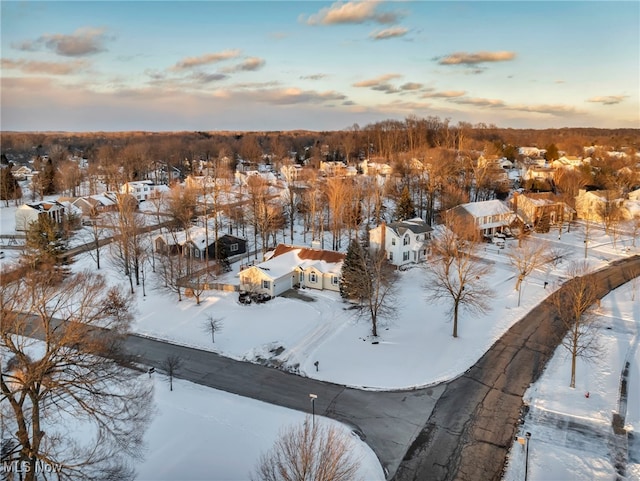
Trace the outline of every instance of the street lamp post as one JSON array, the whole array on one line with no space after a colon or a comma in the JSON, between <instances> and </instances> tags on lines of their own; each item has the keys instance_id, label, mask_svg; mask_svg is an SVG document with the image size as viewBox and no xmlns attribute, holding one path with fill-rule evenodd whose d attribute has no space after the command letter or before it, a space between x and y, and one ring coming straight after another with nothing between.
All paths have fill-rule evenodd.
<instances>
[{"instance_id":1,"label":"street lamp post","mask_svg":"<svg viewBox=\"0 0 640 481\"><path fill-rule=\"evenodd\" d=\"M529 448L529 442L531 437L531 433L526 431L525 436L526 439L525 444L525 472L524 481L527 481L528 473L528 468Z\"/></svg>"},{"instance_id":2,"label":"street lamp post","mask_svg":"<svg viewBox=\"0 0 640 481\"><path fill-rule=\"evenodd\" d=\"M311 398L312 412L312 428L316 427L315 426L315 400L319 397L315 394L309 394L310 400Z\"/></svg>"}]
</instances>

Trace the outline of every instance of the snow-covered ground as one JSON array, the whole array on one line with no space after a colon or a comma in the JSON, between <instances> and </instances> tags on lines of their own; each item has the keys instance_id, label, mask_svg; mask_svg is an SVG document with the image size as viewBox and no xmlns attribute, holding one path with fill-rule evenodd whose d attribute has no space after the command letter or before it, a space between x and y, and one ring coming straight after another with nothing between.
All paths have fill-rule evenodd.
<instances>
[{"instance_id":1,"label":"snow-covered ground","mask_svg":"<svg viewBox=\"0 0 640 481\"><path fill-rule=\"evenodd\" d=\"M624 442L620 446L620 438L614 435L612 427L613 413L621 414L618 403L622 373L626 362L630 363L625 427L635 441L630 441L629 458L626 467L626 480L640 480L640 406L640 352L638 335L640 331L640 278L613 291L602 300L598 313L598 336L601 353L598 358L589 362L578 359L575 389L569 388L570 372L570 358L562 347L558 348L540 379L527 390L523 399L530 408L518 435L523 438L526 432L530 432L528 475L529 481L570 480L601 480L622 479L616 477L616 464L619 454L625 454ZM525 445L514 441L504 481L523 480L526 454Z\"/></svg>"},{"instance_id":2,"label":"snow-covered ground","mask_svg":"<svg viewBox=\"0 0 640 481\"><path fill-rule=\"evenodd\" d=\"M306 415L297 411L279 407L202 386L184 380L174 380L174 390L170 391L163 375L154 374L154 398L158 411L145 436L147 445L145 460L136 466L139 481L185 481L208 480L243 481L250 479L262 453L267 452L276 440L281 430L304 422ZM331 424L342 430L351 441L351 453L360 463L359 475L363 481L383 481L385 477L377 458L371 449L345 426L329 419L316 416L315 422Z\"/></svg>"},{"instance_id":3,"label":"snow-covered ground","mask_svg":"<svg viewBox=\"0 0 640 481\"><path fill-rule=\"evenodd\" d=\"M508 265L506 253L517 244L509 240L504 250L490 244L483 244L480 256L495 268L486 281L495 291L491 311L484 315L461 314L458 339L451 337L452 326L446 303L428 303L425 299L425 274L420 266L398 273L396 317L380 322L378 344L372 344L367 320L358 319L337 294L306 289L303 293L314 300L277 298L264 304L240 305L236 293L208 291L198 306L192 297L179 302L176 296L149 280L144 297L141 288L136 289L136 310L134 330L141 334L220 353L234 358L254 361L268 359L292 369L297 366L303 375L348 385L373 389L408 388L427 385L456 377L470 366L509 328L560 284L570 263L584 259L584 237L577 223L559 238L557 231L535 235L535 242L549 242L550 247L565 254L562 262L535 272L524 282L519 307L513 268ZM630 322L613 320L613 329L603 331L607 346L603 368L595 364L578 366L578 388L569 391L567 368L554 367L558 352L544 376L556 372L560 378L544 389L544 377L528 394L532 413L548 413L539 427L526 427L533 434L530 446L531 479L584 479L592 472L610 476L613 469L610 457L603 455L603 437L595 434L611 423L611 412L617 409L617 396L621 365L632 337ZM239 397L233 402L221 401L230 416L222 421L216 410L185 411L184 404L211 403L219 396L225 400L227 395L185 383L168 397L187 391L194 401L184 400L166 409L180 414L161 416L155 423L168 423L147 434L150 443L160 442L172 430L179 446L184 446L191 430L179 428L181 422L202 426L212 421L212 428L221 430L218 421L230 430L228 437L240 437L251 429L241 418L251 419L238 406L259 406L253 424L265 423L279 409ZM595 228L587 245L587 260L593 269L599 268L613 260L640 252L628 235L615 240ZM589 434L585 440L564 433L552 420L572 415ZM640 319L638 308L625 307L624 298L611 298L611 316L620 317L627 311L631 319ZM121 274L110 267L107 246L102 251L103 271L113 283L126 283ZM640 359L637 348L631 358L630 392L638 391ZM640 428L639 400L629 399L628 425L637 432ZM210 316L222 320L223 326L213 342L202 326ZM13 232L13 208L2 208L0 230L4 234ZM72 269L95 269L95 261L87 254L77 257ZM197 464L213 454L195 449L183 463ZM519 446L513 450L511 479L518 479ZM154 458L156 449L151 447L147 461L152 467L165 462L169 456ZM548 450L559 455L544 453L541 449L547 439L547 447L558 436L562 442ZM2 263L14 262L18 251L5 250L6 256ZM246 479L248 466L245 461L241 471L229 479ZM238 283L236 266L223 282ZM225 446L225 441L206 441L205 446ZM160 386L157 400L162 412L164 399ZM564 462L563 454L570 455L575 462ZM299 227L296 242L303 245ZM607 301L603 301L601 309L606 315ZM259 445L265 450L271 442L266 442ZM558 473L555 478L545 476L550 472ZM272 428L266 437L275 438ZM547 458L550 466L541 464Z\"/></svg>"}]
</instances>

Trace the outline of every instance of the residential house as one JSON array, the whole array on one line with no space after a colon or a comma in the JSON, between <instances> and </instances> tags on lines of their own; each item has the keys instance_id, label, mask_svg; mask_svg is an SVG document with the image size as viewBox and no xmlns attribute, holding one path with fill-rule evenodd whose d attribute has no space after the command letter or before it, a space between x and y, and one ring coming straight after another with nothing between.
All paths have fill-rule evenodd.
<instances>
[{"instance_id":1,"label":"residential house","mask_svg":"<svg viewBox=\"0 0 640 481\"><path fill-rule=\"evenodd\" d=\"M286 291L295 287L300 287L324 290L339 291L341 271L345 255L338 252L279 244L266 261L243 270L239 273L240 281L240 290L267 294L273 297L280 295Z\"/></svg>"},{"instance_id":2,"label":"residential house","mask_svg":"<svg viewBox=\"0 0 640 481\"><path fill-rule=\"evenodd\" d=\"M393 170L391 166L386 163L382 163L372 162L368 159L364 159L363 161L359 163L359 167L361 171L364 175L377 175L388 176L392 174Z\"/></svg>"},{"instance_id":3,"label":"residential house","mask_svg":"<svg viewBox=\"0 0 640 481\"><path fill-rule=\"evenodd\" d=\"M576 201L576 210L578 218L591 221L599 222L603 222L610 212L616 209L620 209L620 219L629 218L628 212L624 212L624 200L617 191L611 190L596 190L588 191L585 189L580 189L577 197L575 197Z\"/></svg>"},{"instance_id":4,"label":"residential house","mask_svg":"<svg viewBox=\"0 0 640 481\"><path fill-rule=\"evenodd\" d=\"M16 231L27 231L31 223L37 222L40 217L47 216L59 226L60 226L64 223L65 208L62 203L55 201L42 201L40 202L24 204L17 208L15 214Z\"/></svg>"},{"instance_id":5,"label":"residential house","mask_svg":"<svg viewBox=\"0 0 640 481\"><path fill-rule=\"evenodd\" d=\"M94 216L103 212L112 211L117 209L117 199L112 195L106 193L102 195L96 195L77 197L60 197L56 200L61 203L68 202L80 211L81 216Z\"/></svg>"},{"instance_id":6,"label":"residential house","mask_svg":"<svg viewBox=\"0 0 640 481\"><path fill-rule=\"evenodd\" d=\"M120 193L125 194L130 194L136 198L140 202L145 201L151 198L156 198L160 196L162 192L166 192L169 188L165 185L160 185L154 184L154 182L150 180L142 180L140 181L134 181L125 183L121 186Z\"/></svg>"},{"instance_id":7,"label":"residential house","mask_svg":"<svg viewBox=\"0 0 640 481\"><path fill-rule=\"evenodd\" d=\"M426 260L428 242L431 236L432 228L423 220L419 218L412 219L388 224L383 223L377 227L369 231L369 244L371 249L383 249L390 263L399 267L411 263L417 263Z\"/></svg>"},{"instance_id":8,"label":"residential house","mask_svg":"<svg viewBox=\"0 0 640 481\"><path fill-rule=\"evenodd\" d=\"M486 236L492 236L497 233L501 232L514 221L515 215L511 209L503 202L499 200L490 200L486 201L468 203L457 206L447 211L447 215L451 217L455 225L466 225L473 226L474 230L481 235Z\"/></svg>"},{"instance_id":9,"label":"residential house","mask_svg":"<svg viewBox=\"0 0 640 481\"><path fill-rule=\"evenodd\" d=\"M22 165L14 165L11 169L12 175L18 180L24 180L30 178L32 175L33 171L30 167Z\"/></svg>"},{"instance_id":10,"label":"residential house","mask_svg":"<svg viewBox=\"0 0 640 481\"><path fill-rule=\"evenodd\" d=\"M552 193L532 193L522 194L514 193L511 201L512 209L524 223L533 226L538 232L548 232L550 226L560 222L572 222L576 211Z\"/></svg>"},{"instance_id":11,"label":"residential house","mask_svg":"<svg viewBox=\"0 0 640 481\"><path fill-rule=\"evenodd\" d=\"M346 167L347 167L345 163L341 161L320 161L319 171L321 175L328 176L328 177L339 176L345 175Z\"/></svg>"},{"instance_id":12,"label":"residential house","mask_svg":"<svg viewBox=\"0 0 640 481\"><path fill-rule=\"evenodd\" d=\"M177 254L181 254L186 257L198 260L214 259L216 240L214 232L212 228L206 229L203 227L192 227L185 231L181 231L159 235L155 237L154 242L156 252L173 255ZM230 235L226 234L219 237L219 241L227 248L227 256L230 257L246 253L247 244L246 240Z\"/></svg>"}]
</instances>

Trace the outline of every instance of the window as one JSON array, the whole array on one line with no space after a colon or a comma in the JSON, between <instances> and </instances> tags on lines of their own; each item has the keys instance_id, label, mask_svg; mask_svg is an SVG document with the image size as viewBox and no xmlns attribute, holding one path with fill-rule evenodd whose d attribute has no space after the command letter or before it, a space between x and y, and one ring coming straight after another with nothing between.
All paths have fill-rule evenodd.
<instances>
[{"instance_id":1,"label":"window","mask_svg":"<svg viewBox=\"0 0 640 481\"><path fill-rule=\"evenodd\" d=\"M421 236L420 235L416 235L416 241L420 241L421 240Z\"/></svg>"},{"instance_id":2,"label":"window","mask_svg":"<svg viewBox=\"0 0 640 481\"><path fill-rule=\"evenodd\" d=\"M394 238L392 238L391 244L395 246L396 244L396 239Z\"/></svg>"},{"instance_id":3,"label":"window","mask_svg":"<svg viewBox=\"0 0 640 481\"><path fill-rule=\"evenodd\" d=\"M408 245L410 242L410 236L408 235L406 235L403 240L403 245Z\"/></svg>"},{"instance_id":4,"label":"window","mask_svg":"<svg viewBox=\"0 0 640 481\"><path fill-rule=\"evenodd\" d=\"M262 287L265 289L270 289L270 281L268 280L263 280L262 283Z\"/></svg>"},{"instance_id":5,"label":"window","mask_svg":"<svg viewBox=\"0 0 640 481\"><path fill-rule=\"evenodd\" d=\"M311 272L309 275L309 281L312 283L316 283L317 281L317 276L315 272Z\"/></svg>"},{"instance_id":6,"label":"window","mask_svg":"<svg viewBox=\"0 0 640 481\"><path fill-rule=\"evenodd\" d=\"M408 251L403 253L403 261L405 261L409 260L410 254Z\"/></svg>"},{"instance_id":7,"label":"window","mask_svg":"<svg viewBox=\"0 0 640 481\"><path fill-rule=\"evenodd\" d=\"M234 243L229 245L229 251L232 252L237 252L239 250L238 243Z\"/></svg>"},{"instance_id":8,"label":"window","mask_svg":"<svg viewBox=\"0 0 640 481\"><path fill-rule=\"evenodd\" d=\"M339 280L337 276L332 276L332 280L331 281L332 285L338 285Z\"/></svg>"},{"instance_id":9,"label":"window","mask_svg":"<svg viewBox=\"0 0 640 481\"><path fill-rule=\"evenodd\" d=\"M393 261L393 252L389 252L389 260L392 261Z\"/></svg>"}]
</instances>

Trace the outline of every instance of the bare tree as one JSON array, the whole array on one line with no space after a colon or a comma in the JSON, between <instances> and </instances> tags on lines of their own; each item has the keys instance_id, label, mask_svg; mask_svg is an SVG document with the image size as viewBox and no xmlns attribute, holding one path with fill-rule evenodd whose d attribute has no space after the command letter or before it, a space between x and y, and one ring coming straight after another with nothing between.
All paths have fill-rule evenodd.
<instances>
[{"instance_id":1,"label":"bare tree","mask_svg":"<svg viewBox=\"0 0 640 481\"><path fill-rule=\"evenodd\" d=\"M521 286L525 279L535 270L541 267L549 261L548 247L546 243L537 243L529 240L520 247L510 249L508 256L509 264L517 270L517 278L515 288L518 293L518 306L520 306L521 294Z\"/></svg>"},{"instance_id":2,"label":"bare tree","mask_svg":"<svg viewBox=\"0 0 640 481\"><path fill-rule=\"evenodd\" d=\"M209 314L206 319L203 325L203 330L207 333L211 335L212 343L215 343L215 334L219 332L223 329L223 325L222 318L216 318L212 316L214 315Z\"/></svg>"},{"instance_id":3,"label":"bare tree","mask_svg":"<svg viewBox=\"0 0 640 481\"><path fill-rule=\"evenodd\" d=\"M172 228L165 235L165 239L172 241L166 252L158 252L155 257L157 266L156 271L160 280L163 284L163 287L170 290L178 295L178 301L182 301L182 280L188 273L188 266L187 259L182 253L178 240L179 232ZM178 252L171 252L175 249Z\"/></svg>"},{"instance_id":4,"label":"bare tree","mask_svg":"<svg viewBox=\"0 0 640 481\"><path fill-rule=\"evenodd\" d=\"M556 292L551 298L556 316L567 330L567 334L563 338L561 344L569 353L571 357L571 374L570 387L575 389L576 369L576 362L578 358L590 359L598 356L598 346L596 340L596 332L594 306L598 298L597 296L596 287L590 277L586 276L588 272L588 266L586 262L573 264L567 271L569 278L561 290Z\"/></svg>"},{"instance_id":5,"label":"bare tree","mask_svg":"<svg viewBox=\"0 0 640 481\"><path fill-rule=\"evenodd\" d=\"M150 386L128 369L129 358L122 349L122 342L130 324L130 298L118 289L109 287L102 276L86 272L62 279L53 270L31 271L15 281L0 283L0 349L5 360L0 373L0 402L11 415L4 418L5 435L12 433L12 450L3 453L3 462L25 463L24 481L40 479L36 474L36 464L60 465L58 480L133 479L134 475L128 468L129 457L140 457L144 431L151 414L152 391ZM80 439L75 436L79 427L94 435Z\"/></svg>"},{"instance_id":6,"label":"bare tree","mask_svg":"<svg viewBox=\"0 0 640 481\"><path fill-rule=\"evenodd\" d=\"M587 259L589 242L591 241L593 228L593 221L588 213L584 220L582 231L582 235L584 246L584 259Z\"/></svg>"},{"instance_id":7,"label":"bare tree","mask_svg":"<svg viewBox=\"0 0 640 481\"><path fill-rule=\"evenodd\" d=\"M344 434L336 428L319 423L312 423L308 417L301 425L289 427L281 431L280 435L269 452L262 454L252 480L257 481L354 481L359 480L358 472L360 460L351 454L352 448L352 441Z\"/></svg>"},{"instance_id":8,"label":"bare tree","mask_svg":"<svg viewBox=\"0 0 640 481\"><path fill-rule=\"evenodd\" d=\"M447 300L451 302L451 311L453 322L453 338L458 337L458 316L461 308L471 312L484 313L489 309L489 301L495 293L488 285L486 278L492 271L492 267L475 256L475 242L461 239L448 227L452 223L446 222L439 235L435 237L431 244L434 257L433 261L428 264L427 276L427 299L432 301Z\"/></svg>"},{"instance_id":9,"label":"bare tree","mask_svg":"<svg viewBox=\"0 0 640 481\"><path fill-rule=\"evenodd\" d=\"M141 240L139 229L145 222L144 218L138 211L138 207L136 199L127 194L118 195L117 204L117 209L110 217L113 225L114 233L114 241L110 245L112 256L112 262L119 268L120 268L129 281L131 294L134 292L134 279L137 286L140 280L139 276Z\"/></svg>"},{"instance_id":10,"label":"bare tree","mask_svg":"<svg viewBox=\"0 0 640 481\"><path fill-rule=\"evenodd\" d=\"M168 377L169 387L171 392L173 389L173 379L175 374L181 367L183 362L181 357L172 354L166 357L162 364L162 368L166 373Z\"/></svg>"}]
</instances>

